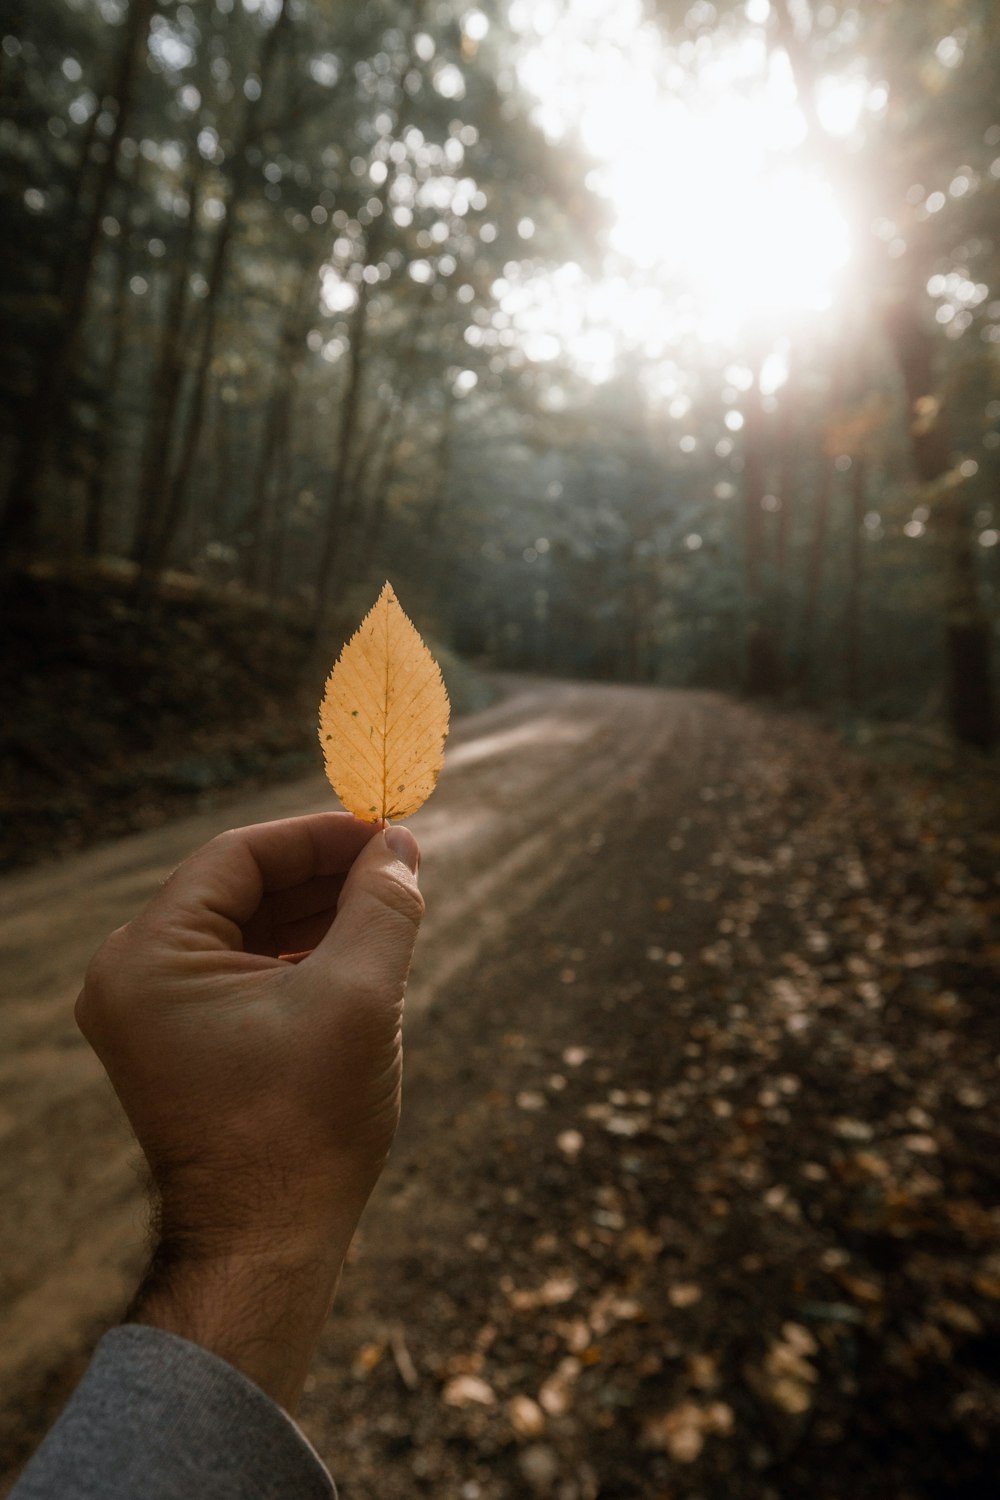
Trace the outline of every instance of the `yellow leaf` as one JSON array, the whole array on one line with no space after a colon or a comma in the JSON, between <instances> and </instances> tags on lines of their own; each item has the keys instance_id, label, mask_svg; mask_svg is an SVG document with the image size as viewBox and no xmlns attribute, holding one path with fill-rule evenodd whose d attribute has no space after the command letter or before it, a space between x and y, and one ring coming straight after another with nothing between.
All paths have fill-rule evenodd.
<instances>
[{"instance_id":1,"label":"yellow leaf","mask_svg":"<svg viewBox=\"0 0 1000 1500\"><path fill-rule=\"evenodd\" d=\"M346 809L367 822L406 817L418 809L432 792L443 764L443 748L448 729L450 706L439 667L411 622L400 607L390 583L386 582L376 602L343 650L328 679L320 711L319 729L327 776Z\"/></svg>"}]
</instances>

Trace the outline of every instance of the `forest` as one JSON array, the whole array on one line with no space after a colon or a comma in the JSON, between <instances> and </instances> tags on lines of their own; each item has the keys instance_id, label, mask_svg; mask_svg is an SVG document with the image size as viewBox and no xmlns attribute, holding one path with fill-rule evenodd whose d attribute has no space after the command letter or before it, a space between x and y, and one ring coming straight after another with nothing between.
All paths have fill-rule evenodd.
<instances>
[{"instance_id":1,"label":"forest","mask_svg":"<svg viewBox=\"0 0 1000 1500\"><path fill-rule=\"evenodd\" d=\"M998 376L996 10L992 4L722 5L460 7L294 0L190 5L117 0L6 0L2 47L3 171L2 554L4 567L103 568L131 581L144 609L172 571L290 608L318 639L351 618L386 572L397 578L446 643L498 666L645 682L712 685L877 716L947 721L960 740L985 748L994 742L1000 383Z\"/></svg>"},{"instance_id":2,"label":"forest","mask_svg":"<svg viewBox=\"0 0 1000 1500\"><path fill-rule=\"evenodd\" d=\"M1000 7L977 0L0 0L0 943L10 962L0 1013L1 1198L0 1494L43 1433L135 1283L140 1187L105 1081L72 1025L72 1003L89 955L191 849L221 829L334 805L320 779L315 715L329 667L387 581L443 668L455 715L440 789L416 821L429 909L406 1004L414 1041L400 1143L366 1221L306 1396L304 1425L349 1500L432 1494L450 1499L781 1500L977 1500L993 1494L1000 1436L997 989L1000 973Z\"/></svg>"}]
</instances>

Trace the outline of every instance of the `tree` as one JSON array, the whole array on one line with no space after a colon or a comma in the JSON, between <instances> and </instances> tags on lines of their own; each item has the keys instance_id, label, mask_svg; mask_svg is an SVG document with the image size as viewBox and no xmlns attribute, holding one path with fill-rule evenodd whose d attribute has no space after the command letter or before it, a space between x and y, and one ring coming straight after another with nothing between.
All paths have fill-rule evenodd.
<instances>
[{"instance_id":1,"label":"tree","mask_svg":"<svg viewBox=\"0 0 1000 1500\"><path fill-rule=\"evenodd\" d=\"M57 312L42 344L32 387L22 407L16 433L15 455L0 513L0 562L15 551L31 551L36 539L38 512L37 486L48 455L51 433L59 430L65 418L100 241L103 216L118 175L120 150L134 101L136 79L155 0L130 0L109 92L114 107L113 122L101 165L95 168L92 200L80 217L73 252L66 255L57 296ZM89 154L81 166L90 165ZM88 152L94 138L88 136Z\"/></svg>"}]
</instances>

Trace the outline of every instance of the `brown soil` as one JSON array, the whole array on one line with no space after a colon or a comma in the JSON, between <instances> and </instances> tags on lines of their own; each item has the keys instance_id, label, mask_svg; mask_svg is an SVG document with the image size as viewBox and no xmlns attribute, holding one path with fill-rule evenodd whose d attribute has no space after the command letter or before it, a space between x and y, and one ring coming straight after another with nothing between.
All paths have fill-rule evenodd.
<instances>
[{"instance_id":1,"label":"brown soil","mask_svg":"<svg viewBox=\"0 0 1000 1500\"><path fill-rule=\"evenodd\" d=\"M504 702L458 725L439 793L416 818L429 911L408 1000L407 1091L399 1142L365 1221L311 1380L301 1419L350 1500L679 1497L935 1500L993 1495L1000 1430L1000 1219L997 828L967 785L947 790L874 768L810 725L700 694L521 682ZM98 1332L119 1314L142 1263L144 1214L134 1151L100 1071L73 1030L71 1004L88 954L189 849L222 826L326 805L324 787L313 778L7 880L0 888L7 996L0 1011L3 1316L0 1435L8 1480L66 1397Z\"/></svg>"}]
</instances>

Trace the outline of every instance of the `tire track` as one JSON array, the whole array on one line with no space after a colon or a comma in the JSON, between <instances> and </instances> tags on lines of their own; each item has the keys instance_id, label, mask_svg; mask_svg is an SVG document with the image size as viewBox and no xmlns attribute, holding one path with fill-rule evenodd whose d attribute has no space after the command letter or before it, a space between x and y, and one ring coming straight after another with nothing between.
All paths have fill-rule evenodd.
<instances>
[{"instance_id":1,"label":"tire track","mask_svg":"<svg viewBox=\"0 0 1000 1500\"><path fill-rule=\"evenodd\" d=\"M99 1329L118 1316L144 1255L145 1206L137 1165L138 1154L99 1066L75 1030L71 1010L86 962L106 933L133 915L185 854L223 828L330 807L330 793L321 777L311 777L169 825L0 882L0 949L5 953L6 995L0 1003L0 1190L6 1208L0 1224L0 1388L7 1394L0 1410L0 1444L22 1431L32 1392L52 1386L53 1373L77 1360ZM428 911L409 996L409 1028L418 1028L432 1001L462 1003L447 989L477 954L560 882L569 880L593 829L615 813L635 818L645 776L670 744L694 734L698 699L656 690L514 681L510 697L456 726L438 793L412 824L422 844Z\"/></svg>"}]
</instances>

